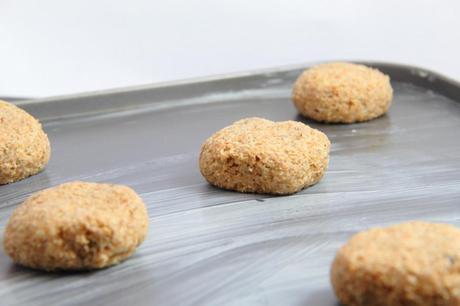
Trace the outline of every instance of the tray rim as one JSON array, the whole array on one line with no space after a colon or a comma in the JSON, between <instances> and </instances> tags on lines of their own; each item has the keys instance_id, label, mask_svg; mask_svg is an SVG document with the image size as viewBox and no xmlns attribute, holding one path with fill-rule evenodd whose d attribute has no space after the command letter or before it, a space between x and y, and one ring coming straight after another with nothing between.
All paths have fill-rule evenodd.
<instances>
[{"instance_id":1,"label":"tray rim","mask_svg":"<svg viewBox=\"0 0 460 306\"><path fill-rule=\"evenodd\" d=\"M328 60L326 61L318 61L301 63L237 72L226 73L200 77L188 78L170 81L137 85L92 91L72 94L60 95L42 98L20 100L18 101L12 101L15 105L22 106L32 105L42 103L72 100L82 98L108 96L113 94L137 92L162 88L174 87L178 86L205 83L215 81L236 79L256 75L265 75L303 69L319 64L331 62L348 62L373 66L384 67L388 69L403 69L411 72L412 75L417 76L421 79L436 79L448 84L450 86L457 87L460 91L460 82L435 71L418 66L411 65L392 62L378 61L344 60ZM458 97L460 103L460 94ZM449 98L455 99L450 96Z\"/></svg>"}]
</instances>

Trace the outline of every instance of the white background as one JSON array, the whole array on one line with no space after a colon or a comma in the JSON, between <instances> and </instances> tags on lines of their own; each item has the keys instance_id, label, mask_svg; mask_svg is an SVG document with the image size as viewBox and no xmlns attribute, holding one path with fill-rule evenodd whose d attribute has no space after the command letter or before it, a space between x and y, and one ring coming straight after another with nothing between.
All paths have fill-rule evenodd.
<instances>
[{"instance_id":1,"label":"white background","mask_svg":"<svg viewBox=\"0 0 460 306\"><path fill-rule=\"evenodd\" d=\"M460 80L460 0L420 1L386 0L382 1L362 0L299 1L249 0L216 1L142 0L119 1L111 0L22 0L0 0L0 95L36 97L64 94L142 84L324 60L341 59L361 59L396 62L416 65L439 72Z\"/></svg>"}]
</instances>

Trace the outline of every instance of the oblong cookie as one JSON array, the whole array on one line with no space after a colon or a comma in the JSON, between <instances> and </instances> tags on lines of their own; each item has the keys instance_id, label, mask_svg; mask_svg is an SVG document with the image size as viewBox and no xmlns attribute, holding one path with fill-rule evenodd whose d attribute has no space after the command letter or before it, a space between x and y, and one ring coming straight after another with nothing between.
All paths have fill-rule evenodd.
<instances>
[{"instance_id":1,"label":"oblong cookie","mask_svg":"<svg viewBox=\"0 0 460 306\"><path fill-rule=\"evenodd\" d=\"M452 225L421 222L410 222L383 228L376 228L356 234L339 250L332 265L331 274L331 281L336 294L339 299L344 305L361 306L369 305L390 306L401 306L405 305L422 306L453 306L460 305L460 229Z\"/></svg>"},{"instance_id":2,"label":"oblong cookie","mask_svg":"<svg viewBox=\"0 0 460 306\"><path fill-rule=\"evenodd\" d=\"M16 263L33 268L47 270L73 270L103 268L117 263L130 256L145 238L148 227L148 215L144 204L140 197L130 188L126 186L83 182L70 182L38 192L30 197L14 211L8 222L4 235L4 248L6 252Z\"/></svg>"},{"instance_id":3,"label":"oblong cookie","mask_svg":"<svg viewBox=\"0 0 460 306\"><path fill-rule=\"evenodd\" d=\"M238 121L216 133L206 140L202 146L199 162L201 172L208 182L218 187L243 192L265 193L272 194L292 194L306 187L316 183L321 179L328 164L330 142L325 134L302 123L293 121L277 122L259 118L249 118Z\"/></svg>"},{"instance_id":4,"label":"oblong cookie","mask_svg":"<svg viewBox=\"0 0 460 306\"><path fill-rule=\"evenodd\" d=\"M42 127L39 121L25 111L10 103L0 100L0 184L6 184L18 181L35 174L43 170L49 160L51 152L49 140Z\"/></svg>"},{"instance_id":5,"label":"oblong cookie","mask_svg":"<svg viewBox=\"0 0 460 306\"><path fill-rule=\"evenodd\" d=\"M376 69L370 68L363 65L337 62L339 63L331 63L321 64L306 70L301 74L294 84L292 97L295 105L300 113L304 116L320 122L341 123L350 123L370 120L378 117L386 113L391 104L393 93L389 77Z\"/></svg>"}]
</instances>

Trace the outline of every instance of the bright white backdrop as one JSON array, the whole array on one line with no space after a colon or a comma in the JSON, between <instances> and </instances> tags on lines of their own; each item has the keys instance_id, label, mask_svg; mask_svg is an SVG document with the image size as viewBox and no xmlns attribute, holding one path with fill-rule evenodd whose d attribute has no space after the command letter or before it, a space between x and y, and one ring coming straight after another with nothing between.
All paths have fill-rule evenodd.
<instances>
[{"instance_id":1,"label":"bright white backdrop","mask_svg":"<svg viewBox=\"0 0 460 306\"><path fill-rule=\"evenodd\" d=\"M215 1L211 0L166 0L162 1L140 0L119 1L111 0L0 0L0 95L25 96L49 96L165 81L324 60L341 59L359 59L397 62L411 64L434 70L460 80L460 0L420 1L387 0L383 1L362 0L296 1L254 0Z\"/></svg>"}]
</instances>

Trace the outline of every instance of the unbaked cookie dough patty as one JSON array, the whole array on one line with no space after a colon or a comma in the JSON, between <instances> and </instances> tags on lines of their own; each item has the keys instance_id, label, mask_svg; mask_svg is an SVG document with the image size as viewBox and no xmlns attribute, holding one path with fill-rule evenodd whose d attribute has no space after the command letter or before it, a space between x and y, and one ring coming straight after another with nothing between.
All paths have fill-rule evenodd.
<instances>
[{"instance_id":1,"label":"unbaked cookie dough patty","mask_svg":"<svg viewBox=\"0 0 460 306\"><path fill-rule=\"evenodd\" d=\"M16 263L33 268L47 270L75 270L101 268L115 264L130 256L145 238L148 227L148 215L144 204L140 197L130 188L125 186L82 182L70 182L38 192L29 198L15 210L9 220L4 235L4 248L6 252Z\"/></svg>"},{"instance_id":2,"label":"unbaked cookie dough patty","mask_svg":"<svg viewBox=\"0 0 460 306\"><path fill-rule=\"evenodd\" d=\"M320 122L341 123L350 123L370 120L380 116L386 113L391 104L393 93L389 77L376 69L370 68L363 65L342 62L321 64L311 68L303 72L296 81L293 88L293 101L299 112L304 116Z\"/></svg>"},{"instance_id":3,"label":"unbaked cookie dough patty","mask_svg":"<svg viewBox=\"0 0 460 306\"><path fill-rule=\"evenodd\" d=\"M206 140L202 146L199 161L201 173L209 183L221 188L245 192L276 194L292 194L308 186L316 183L321 179L328 164L330 142L325 134L302 123L293 121L277 122L259 118L249 118L238 121L216 133Z\"/></svg>"},{"instance_id":4,"label":"unbaked cookie dough patty","mask_svg":"<svg viewBox=\"0 0 460 306\"><path fill-rule=\"evenodd\" d=\"M50 144L47 136L43 130L40 122L23 110L10 103L0 100L0 185L15 182L40 172L48 162L50 157Z\"/></svg>"},{"instance_id":5,"label":"unbaked cookie dough patty","mask_svg":"<svg viewBox=\"0 0 460 306\"><path fill-rule=\"evenodd\" d=\"M332 266L331 279L336 295L343 304L347 306L453 306L460 306L460 229L452 225L421 222L411 222L383 228L376 228L356 234L338 251Z\"/></svg>"}]
</instances>

